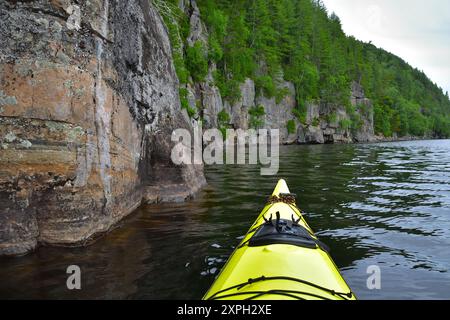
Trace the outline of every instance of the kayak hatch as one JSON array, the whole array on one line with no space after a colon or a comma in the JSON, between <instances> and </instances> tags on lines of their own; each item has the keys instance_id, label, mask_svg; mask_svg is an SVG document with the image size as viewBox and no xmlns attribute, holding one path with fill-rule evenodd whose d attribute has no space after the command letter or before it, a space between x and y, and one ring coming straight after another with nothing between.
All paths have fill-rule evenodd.
<instances>
[{"instance_id":1,"label":"kayak hatch","mask_svg":"<svg viewBox=\"0 0 450 320\"><path fill-rule=\"evenodd\" d=\"M291 194L285 180L280 180L276 186L267 204L242 241L230 257L211 287L202 299L209 300L250 300L254 299L275 300L287 299L292 300L355 300L356 298L339 272L328 252L329 248L317 238L307 223L296 205L295 195Z\"/></svg>"}]
</instances>

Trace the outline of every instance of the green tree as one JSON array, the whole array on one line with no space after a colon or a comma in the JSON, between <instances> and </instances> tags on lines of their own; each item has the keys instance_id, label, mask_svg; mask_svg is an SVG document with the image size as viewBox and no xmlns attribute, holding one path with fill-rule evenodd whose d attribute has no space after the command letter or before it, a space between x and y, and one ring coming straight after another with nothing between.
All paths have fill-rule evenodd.
<instances>
[{"instance_id":1,"label":"green tree","mask_svg":"<svg viewBox=\"0 0 450 320\"><path fill-rule=\"evenodd\" d=\"M262 127L264 125L264 121L265 111L263 106L259 105L249 109L248 114L249 112L250 118L249 123L250 127L254 129L258 129Z\"/></svg>"},{"instance_id":2,"label":"green tree","mask_svg":"<svg viewBox=\"0 0 450 320\"><path fill-rule=\"evenodd\" d=\"M187 65L191 75L195 81L199 82L203 81L208 73L208 65L207 54L206 49L201 41L196 41L193 46L188 46L186 50L187 61Z\"/></svg>"},{"instance_id":3,"label":"green tree","mask_svg":"<svg viewBox=\"0 0 450 320\"><path fill-rule=\"evenodd\" d=\"M209 60L215 62L217 66L214 78L223 98L232 103L240 99L240 85L247 77L255 80L258 93L281 100L283 96L280 81L287 80L295 84L297 108L293 112L303 124L306 120L306 103L328 103L344 106L349 104L351 82L357 82L363 86L366 96L373 101L375 131L386 136L396 134L402 136L411 134L422 136L428 133L440 137L449 136L450 101L448 96L421 71L414 68L400 58L373 45L345 35L339 18L336 14L328 12L322 1L314 0L198 0L201 13L209 31L208 50L194 50L187 48L184 57L179 43L174 46L174 60L180 82L186 82L190 74L194 79L203 79ZM170 33L181 37L171 36L172 42L184 37L189 29L187 19L182 15L174 20L179 24L168 28ZM357 130L363 120L358 116L364 110L357 110L350 116L351 130ZM176 7L176 0L170 0L172 7Z\"/></svg>"}]
</instances>

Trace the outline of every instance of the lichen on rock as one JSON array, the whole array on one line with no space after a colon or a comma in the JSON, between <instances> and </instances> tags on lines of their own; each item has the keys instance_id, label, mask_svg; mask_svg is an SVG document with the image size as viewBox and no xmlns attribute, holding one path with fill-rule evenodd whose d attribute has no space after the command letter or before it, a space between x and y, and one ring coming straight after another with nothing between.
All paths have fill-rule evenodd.
<instances>
[{"instance_id":1,"label":"lichen on rock","mask_svg":"<svg viewBox=\"0 0 450 320\"><path fill-rule=\"evenodd\" d=\"M95 0L75 3L67 0L38 0L26 2L0 1L0 169L0 254L22 254L34 249L38 243L73 245L85 244L98 234L104 232L154 194L171 193L171 197L159 196L158 201L176 201L189 199L205 182L201 166L176 166L170 162L171 133L174 128L193 128L182 116L178 93L178 80L174 70L167 32L161 18L148 0L119 1Z\"/></svg>"}]
</instances>

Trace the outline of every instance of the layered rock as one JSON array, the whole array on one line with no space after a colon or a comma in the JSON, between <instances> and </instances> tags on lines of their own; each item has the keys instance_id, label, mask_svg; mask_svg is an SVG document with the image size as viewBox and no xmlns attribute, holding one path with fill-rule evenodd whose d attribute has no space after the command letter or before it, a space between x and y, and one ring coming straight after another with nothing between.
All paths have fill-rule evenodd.
<instances>
[{"instance_id":1,"label":"layered rock","mask_svg":"<svg viewBox=\"0 0 450 320\"><path fill-rule=\"evenodd\" d=\"M360 115L362 120L361 125L354 133L353 137L356 142L372 142L376 140L374 130L374 116L373 105L370 99L366 98L362 86L355 82L352 85L352 92L351 101L352 105L356 107L356 111Z\"/></svg>"},{"instance_id":2,"label":"layered rock","mask_svg":"<svg viewBox=\"0 0 450 320\"><path fill-rule=\"evenodd\" d=\"M257 106L263 106L265 113L263 120L265 129L280 129L280 143L294 143L297 139L296 133L288 134L287 123L290 120L297 122L292 112L296 105L295 96L295 88L293 84L285 81L279 82L279 89L287 92L281 101L277 102L275 98L267 98L261 94L257 94L254 81L251 79L246 79L240 86L240 98L231 104L230 101L222 100L219 89L214 84L214 80L213 75L216 69L215 63L210 62L208 74L204 82L196 83L191 80L187 87L190 107L194 110L198 110L198 116L202 118L204 129L219 127L218 115L223 109L229 115L230 119L228 125L235 129L248 129L250 120L249 110ZM186 40L187 45L192 46L198 41L202 42L207 48L209 35L207 29L203 23L200 11L195 0L184 0L180 2L180 7L189 19L190 32Z\"/></svg>"},{"instance_id":3,"label":"layered rock","mask_svg":"<svg viewBox=\"0 0 450 320\"><path fill-rule=\"evenodd\" d=\"M18 1L0 1L0 254L21 254L32 250L39 242L54 244L80 244L105 231L141 204L143 197L149 201L176 201L186 199L205 183L201 167L173 165L170 160L171 144L170 138L173 128L191 128L191 124L185 120L180 109L177 79L172 62L170 43L164 26L159 15L148 0L117 1L95 0L83 2L63 0Z\"/></svg>"},{"instance_id":4,"label":"layered rock","mask_svg":"<svg viewBox=\"0 0 450 320\"><path fill-rule=\"evenodd\" d=\"M231 119L230 123L234 129L248 129L250 126L250 119L249 112L251 108L260 106L264 108L264 115L262 118L263 128L268 129L278 129L280 133L280 144L293 144L297 139L296 133L288 133L287 125L288 121L294 121L298 126L298 122L294 116L293 111L296 106L295 93L295 88L292 83L284 81L278 85L281 90L285 90L286 94L281 100L277 102L275 97L268 98L261 94L257 94L254 81L251 79L247 79L240 86L240 98L232 105L226 101L224 107Z\"/></svg>"},{"instance_id":5,"label":"layered rock","mask_svg":"<svg viewBox=\"0 0 450 320\"><path fill-rule=\"evenodd\" d=\"M207 29L203 22L201 18L200 11L197 4L195 0L181 0L180 3L181 8L189 18L190 33L186 41L189 46L193 46L197 41L200 41L206 45L207 45L208 41L208 34Z\"/></svg>"},{"instance_id":6,"label":"layered rock","mask_svg":"<svg viewBox=\"0 0 450 320\"><path fill-rule=\"evenodd\" d=\"M300 125L297 130L298 140L296 141L300 144L324 144L325 142L323 132L320 127L312 126L306 126Z\"/></svg>"},{"instance_id":7,"label":"layered rock","mask_svg":"<svg viewBox=\"0 0 450 320\"><path fill-rule=\"evenodd\" d=\"M218 117L219 113L224 109L224 105L221 97L220 90L213 84L214 82L212 74L215 70L215 65L211 64L208 75L205 82L198 84L198 90L201 103L202 114L205 128L219 128Z\"/></svg>"},{"instance_id":8,"label":"layered rock","mask_svg":"<svg viewBox=\"0 0 450 320\"><path fill-rule=\"evenodd\" d=\"M255 86L254 81L250 79L246 79L245 82L240 85L240 98L235 103L231 104L227 101L225 101L225 109L228 114L230 114L230 123L234 129L243 129L245 130L249 128L249 110L255 106Z\"/></svg>"},{"instance_id":9,"label":"layered rock","mask_svg":"<svg viewBox=\"0 0 450 320\"><path fill-rule=\"evenodd\" d=\"M232 103L221 98L220 91L214 84L213 74L217 68L210 60L209 72L204 82L196 83L191 80L187 87L189 104L192 110L199 111L194 117L194 124L200 117L203 121L203 129L219 127L218 115L224 109L231 119L229 125L235 129L248 129L250 125L249 109L260 106L264 108L265 114L262 118L263 128L280 130L280 143L285 144L299 143L304 144L345 143L374 141L373 118L373 109L370 100L365 97L363 88L356 82L352 82L350 102L353 108L349 108L345 106L325 103L307 103L306 118L302 124L293 113L297 105L296 96L296 89L294 84L282 80L282 76L276 80L278 91L285 94L279 102L275 97L269 98L264 96L263 92L256 92L255 84L252 79L246 79L240 86L240 98ZM206 27L202 21L201 13L195 0L183 0L179 2L180 7L189 19L190 33L186 40L186 45L192 46L199 40L207 48L209 35ZM262 75L267 67L262 63L256 73ZM292 131L288 133L288 127Z\"/></svg>"},{"instance_id":10,"label":"layered rock","mask_svg":"<svg viewBox=\"0 0 450 320\"><path fill-rule=\"evenodd\" d=\"M278 85L279 89L286 92L281 101L277 102L275 96L269 99L262 95L259 96L256 100L256 104L264 107L265 112L264 127L268 129L278 129L280 134L280 143L287 144L295 142L296 138L295 132L291 133L288 132L287 125L289 121L294 121L298 125L296 118L293 113L293 112L297 105L296 101L295 86L291 82L283 81Z\"/></svg>"},{"instance_id":11,"label":"layered rock","mask_svg":"<svg viewBox=\"0 0 450 320\"><path fill-rule=\"evenodd\" d=\"M365 97L363 89L359 84L352 82L350 103L352 108L344 107L346 106L324 103L317 104L311 103L307 104L306 122L298 126L298 143L303 144L343 143L362 142L368 142L375 141L373 122L373 107L371 101ZM354 114L349 114L349 110Z\"/></svg>"},{"instance_id":12,"label":"layered rock","mask_svg":"<svg viewBox=\"0 0 450 320\"><path fill-rule=\"evenodd\" d=\"M218 128L218 114L222 111L224 107L219 89L214 84L214 80L213 75L216 69L215 65L212 61L209 65L208 74L203 82L196 83L190 78L190 83L186 85L188 92L190 109L191 108L199 113L194 117L196 121L199 116L204 120L202 124L204 129L214 128ZM190 31L185 43L189 46L193 46L198 41L202 42L205 48L208 47L208 38L209 36L206 27L202 21L199 9L195 0L184 0L180 2L180 7L189 19Z\"/></svg>"},{"instance_id":13,"label":"layered rock","mask_svg":"<svg viewBox=\"0 0 450 320\"><path fill-rule=\"evenodd\" d=\"M322 103L321 104L307 103L306 123L300 125L298 130L299 134L298 143L303 144L313 144L336 143L352 143L352 137L349 128L341 128L341 123L344 119L349 121L350 117L343 106L337 106L332 104Z\"/></svg>"}]
</instances>

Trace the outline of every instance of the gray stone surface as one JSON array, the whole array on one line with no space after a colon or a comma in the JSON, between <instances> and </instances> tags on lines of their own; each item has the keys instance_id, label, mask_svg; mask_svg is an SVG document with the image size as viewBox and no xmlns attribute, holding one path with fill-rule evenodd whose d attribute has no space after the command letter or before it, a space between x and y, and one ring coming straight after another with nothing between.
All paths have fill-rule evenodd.
<instances>
[{"instance_id":1,"label":"gray stone surface","mask_svg":"<svg viewBox=\"0 0 450 320\"><path fill-rule=\"evenodd\" d=\"M342 121L351 120L351 115L347 114L347 108L344 106L325 103L316 104L314 103L307 103L306 123L299 128L298 139L299 143L341 143L364 142L370 142L375 140L373 124L373 107L371 101L365 97L362 87L358 83L353 83L351 89L351 95L350 102L354 107L362 122L359 128L352 130L349 128L344 130L341 126ZM322 132L321 134L317 133L319 128Z\"/></svg>"},{"instance_id":2,"label":"gray stone surface","mask_svg":"<svg viewBox=\"0 0 450 320\"><path fill-rule=\"evenodd\" d=\"M323 132L321 128L319 127L312 126L308 126L305 131L304 138L305 143L310 144L322 144L325 142Z\"/></svg>"},{"instance_id":3,"label":"gray stone surface","mask_svg":"<svg viewBox=\"0 0 450 320\"><path fill-rule=\"evenodd\" d=\"M228 102L225 102L225 110L230 114L231 122L233 128L238 129L249 129L249 115L248 111L255 106L255 86L254 81L250 79L246 79L245 82L240 85L241 96L239 100L231 106Z\"/></svg>"},{"instance_id":4,"label":"gray stone surface","mask_svg":"<svg viewBox=\"0 0 450 320\"><path fill-rule=\"evenodd\" d=\"M265 122L264 127L270 129L279 129L280 135L280 143L287 143L289 139L291 142L293 137L289 137L287 128L287 124L289 120L294 120L293 110L296 106L295 93L295 88L293 84L289 82L282 82L279 86L280 89L287 89L287 93L279 103L277 103L275 97L269 99L263 96L258 96L256 99L256 105L262 105L265 110Z\"/></svg>"},{"instance_id":5,"label":"gray stone surface","mask_svg":"<svg viewBox=\"0 0 450 320\"><path fill-rule=\"evenodd\" d=\"M203 111L204 129L213 128L219 128L218 118L218 114L224 109L224 106L220 92L220 91L214 84L213 76L212 75L216 68L214 64L210 64L208 75L206 81L199 84L200 92L201 103Z\"/></svg>"},{"instance_id":6,"label":"gray stone surface","mask_svg":"<svg viewBox=\"0 0 450 320\"><path fill-rule=\"evenodd\" d=\"M150 192L158 195L161 200L187 199L205 183L201 166L174 166L169 158L172 146L170 139L173 128L193 128L181 111L178 93L178 81L174 70L169 39L161 18L148 0L115 1L101 0L79 1L59 0L13 1L0 1L0 90L3 102L0 108L0 221L0 254L23 254L35 248L38 243L73 245L87 243L93 236L106 231L115 223L134 210ZM172 198L164 196L164 190L174 190Z\"/></svg>"},{"instance_id":7,"label":"gray stone surface","mask_svg":"<svg viewBox=\"0 0 450 320\"><path fill-rule=\"evenodd\" d=\"M203 129L217 128L219 127L218 120L218 115L224 107L223 104L219 89L214 84L213 74L217 68L214 63L210 62L209 69L205 81L199 83L191 84L191 86L195 88L196 105L196 109L200 109L199 114L203 120ZM201 41L206 47L208 44L208 32L202 20L198 6L195 0L184 0L180 2L180 7L185 13L188 16L190 24L190 33L187 39L187 45L192 46L198 41Z\"/></svg>"},{"instance_id":8,"label":"gray stone surface","mask_svg":"<svg viewBox=\"0 0 450 320\"><path fill-rule=\"evenodd\" d=\"M187 44L190 46L194 46L195 42L200 41L207 45L208 41L208 34L205 26L201 18L199 9L195 0L186 0L182 3L182 7L189 18L190 29L190 33L187 39Z\"/></svg>"},{"instance_id":9,"label":"gray stone surface","mask_svg":"<svg viewBox=\"0 0 450 320\"><path fill-rule=\"evenodd\" d=\"M354 140L357 142L372 142L376 140L374 132L374 118L373 105L371 101L365 97L363 88L357 83L353 83L352 89L352 93L351 102L356 108L356 109L361 116L363 122L361 128L354 133Z\"/></svg>"}]
</instances>

